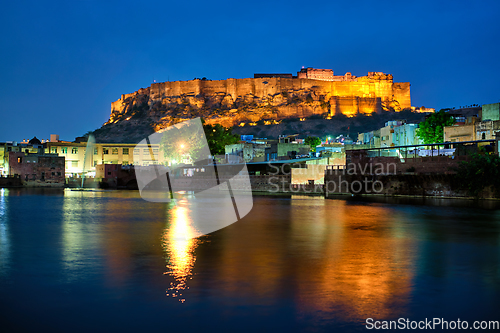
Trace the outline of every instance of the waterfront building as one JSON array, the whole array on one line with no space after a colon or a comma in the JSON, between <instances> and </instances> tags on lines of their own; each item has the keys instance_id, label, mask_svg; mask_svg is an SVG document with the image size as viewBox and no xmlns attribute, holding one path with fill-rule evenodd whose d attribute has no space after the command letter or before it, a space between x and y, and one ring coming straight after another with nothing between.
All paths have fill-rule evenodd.
<instances>
[{"instance_id":1,"label":"waterfront building","mask_svg":"<svg viewBox=\"0 0 500 333\"><path fill-rule=\"evenodd\" d=\"M146 145L142 145L122 143L95 143L92 154L89 155L90 157L89 161L85 161L87 142L82 142L52 141L45 144L45 149L46 153L56 154L65 158L65 170L68 177L81 174L86 170L91 173L95 173L95 166L102 164L143 165L162 164L166 161L159 150L159 145L152 144L151 149Z\"/></svg>"},{"instance_id":2,"label":"waterfront building","mask_svg":"<svg viewBox=\"0 0 500 333\"><path fill-rule=\"evenodd\" d=\"M38 152L34 153L19 151L14 152L12 151L8 152L9 176L13 176L20 177L24 186L31 187L63 187L65 184L65 178L64 157L61 157L56 154L46 154L41 147Z\"/></svg>"}]
</instances>

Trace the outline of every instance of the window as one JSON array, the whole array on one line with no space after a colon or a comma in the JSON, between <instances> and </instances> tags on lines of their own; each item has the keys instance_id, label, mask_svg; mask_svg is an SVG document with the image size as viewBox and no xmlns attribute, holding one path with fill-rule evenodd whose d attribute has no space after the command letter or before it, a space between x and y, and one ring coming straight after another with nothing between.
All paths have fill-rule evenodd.
<instances>
[{"instance_id":1,"label":"window","mask_svg":"<svg viewBox=\"0 0 500 333\"><path fill-rule=\"evenodd\" d=\"M62 175L61 172L57 172L57 176L61 176Z\"/></svg>"},{"instance_id":2,"label":"window","mask_svg":"<svg viewBox=\"0 0 500 333\"><path fill-rule=\"evenodd\" d=\"M137 156L140 155L140 149L136 148L133 150L133 154Z\"/></svg>"},{"instance_id":3,"label":"window","mask_svg":"<svg viewBox=\"0 0 500 333\"><path fill-rule=\"evenodd\" d=\"M103 154L108 155L109 153L109 148L103 148Z\"/></svg>"},{"instance_id":4,"label":"window","mask_svg":"<svg viewBox=\"0 0 500 333\"><path fill-rule=\"evenodd\" d=\"M51 175L54 176L55 176L55 172L52 172Z\"/></svg>"},{"instance_id":5,"label":"window","mask_svg":"<svg viewBox=\"0 0 500 333\"><path fill-rule=\"evenodd\" d=\"M149 148L144 148L143 150L143 154L149 154Z\"/></svg>"},{"instance_id":6,"label":"window","mask_svg":"<svg viewBox=\"0 0 500 333\"><path fill-rule=\"evenodd\" d=\"M22 157L18 157L18 163L22 163Z\"/></svg>"},{"instance_id":7,"label":"window","mask_svg":"<svg viewBox=\"0 0 500 333\"><path fill-rule=\"evenodd\" d=\"M94 148L94 155L97 155L98 153L98 148Z\"/></svg>"},{"instance_id":8,"label":"window","mask_svg":"<svg viewBox=\"0 0 500 333\"><path fill-rule=\"evenodd\" d=\"M95 160L93 163L93 166L96 167L98 162L98 161Z\"/></svg>"},{"instance_id":9,"label":"window","mask_svg":"<svg viewBox=\"0 0 500 333\"><path fill-rule=\"evenodd\" d=\"M123 148L123 155L128 155L129 153L129 148Z\"/></svg>"},{"instance_id":10,"label":"window","mask_svg":"<svg viewBox=\"0 0 500 333\"><path fill-rule=\"evenodd\" d=\"M72 154L78 154L78 148L74 147L73 149L72 147Z\"/></svg>"},{"instance_id":11,"label":"window","mask_svg":"<svg viewBox=\"0 0 500 333\"><path fill-rule=\"evenodd\" d=\"M123 160L122 165L129 165L129 162L128 161L124 161Z\"/></svg>"},{"instance_id":12,"label":"window","mask_svg":"<svg viewBox=\"0 0 500 333\"><path fill-rule=\"evenodd\" d=\"M57 147L52 147L51 149L51 153L53 153L57 154Z\"/></svg>"},{"instance_id":13,"label":"window","mask_svg":"<svg viewBox=\"0 0 500 333\"><path fill-rule=\"evenodd\" d=\"M71 161L71 166L74 168L78 167L78 161Z\"/></svg>"},{"instance_id":14,"label":"window","mask_svg":"<svg viewBox=\"0 0 500 333\"><path fill-rule=\"evenodd\" d=\"M114 155L118 155L118 148L112 148L112 154Z\"/></svg>"},{"instance_id":15,"label":"window","mask_svg":"<svg viewBox=\"0 0 500 333\"><path fill-rule=\"evenodd\" d=\"M159 150L158 148L154 148L153 151L154 154L158 154Z\"/></svg>"},{"instance_id":16,"label":"window","mask_svg":"<svg viewBox=\"0 0 500 333\"><path fill-rule=\"evenodd\" d=\"M67 149L69 148L65 147L62 147L61 150L62 155L63 154L67 154Z\"/></svg>"}]
</instances>

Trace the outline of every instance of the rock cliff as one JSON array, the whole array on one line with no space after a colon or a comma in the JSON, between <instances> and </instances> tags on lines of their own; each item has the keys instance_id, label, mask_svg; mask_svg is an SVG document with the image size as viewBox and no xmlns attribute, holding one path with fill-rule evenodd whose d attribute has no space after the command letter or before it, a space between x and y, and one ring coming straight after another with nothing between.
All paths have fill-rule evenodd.
<instances>
[{"instance_id":1,"label":"rock cliff","mask_svg":"<svg viewBox=\"0 0 500 333\"><path fill-rule=\"evenodd\" d=\"M156 131L181 121L201 116L209 124L219 123L225 127L254 125L258 122L268 125L277 124L287 118L305 118L313 116L328 119L341 115L351 117L357 115L377 113L390 110L398 112L411 106L410 83L394 83L391 75L370 72L368 76L355 78L348 81L325 81L309 79L270 77L241 79L213 80L198 80L155 83L149 87L140 89L134 93L122 95L120 99L112 103L110 117L103 127L95 132L97 140L111 142L135 142Z\"/></svg>"}]
</instances>

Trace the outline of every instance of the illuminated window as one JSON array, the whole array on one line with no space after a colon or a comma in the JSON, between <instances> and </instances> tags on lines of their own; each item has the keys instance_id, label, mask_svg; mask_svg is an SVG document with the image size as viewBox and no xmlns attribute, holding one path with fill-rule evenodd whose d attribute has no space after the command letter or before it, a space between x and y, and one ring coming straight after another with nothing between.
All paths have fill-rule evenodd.
<instances>
[{"instance_id":1,"label":"illuminated window","mask_svg":"<svg viewBox=\"0 0 500 333\"><path fill-rule=\"evenodd\" d=\"M109 148L103 148L103 154L107 155L108 153L109 155Z\"/></svg>"},{"instance_id":2,"label":"illuminated window","mask_svg":"<svg viewBox=\"0 0 500 333\"><path fill-rule=\"evenodd\" d=\"M74 147L73 149L72 147L72 154L78 154L78 148Z\"/></svg>"},{"instance_id":3,"label":"illuminated window","mask_svg":"<svg viewBox=\"0 0 500 333\"><path fill-rule=\"evenodd\" d=\"M18 157L18 163L22 163L22 157Z\"/></svg>"},{"instance_id":4,"label":"illuminated window","mask_svg":"<svg viewBox=\"0 0 500 333\"><path fill-rule=\"evenodd\" d=\"M129 153L129 148L123 148L123 155L128 155Z\"/></svg>"},{"instance_id":5,"label":"illuminated window","mask_svg":"<svg viewBox=\"0 0 500 333\"><path fill-rule=\"evenodd\" d=\"M124 161L123 160L122 165L129 165L129 162L128 161Z\"/></svg>"},{"instance_id":6,"label":"illuminated window","mask_svg":"<svg viewBox=\"0 0 500 333\"><path fill-rule=\"evenodd\" d=\"M112 148L112 154L114 155L118 155L118 148Z\"/></svg>"}]
</instances>

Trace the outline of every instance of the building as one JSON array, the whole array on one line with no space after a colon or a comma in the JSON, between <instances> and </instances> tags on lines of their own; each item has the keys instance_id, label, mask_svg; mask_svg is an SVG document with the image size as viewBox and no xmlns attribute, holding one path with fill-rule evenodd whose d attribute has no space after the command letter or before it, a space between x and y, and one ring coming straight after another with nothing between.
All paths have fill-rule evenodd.
<instances>
[{"instance_id":1,"label":"building","mask_svg":"<svg viewBox=\"0 0 500 333\"><path fill-rule=\"evenodd\" d=\"M232 156L236 156L242 159L246 162L260 162L265 160L265 150L269 145L264 143L252 142L240 142L240 143L228 145L225 146L225 153L230 164L232 160L237 163L241 160L235 159L231 159Z\"/></svg>"},{"instance_id":2,"label":"building","mask_svg":"<svg viewBox=\"0 0 500 333\"><path fill-rule=\"evenodd\" d=\"M65 183L65 168L64 157L61 157L55 154L45 154L41 148L40 151L36 153L16 152L8 152L9 176L17 176L21 178L24 186L31 187L64 187Z\"/></svg>"},{"instance_id":3,"label":"building","mask_svg":"<svg viewBox=\"0 0 500 333\"><path fill-rule=\"evenodd\" d=\"M279 143L271 143L269 147L266 147L265 152L265 161L283 160L294 159L303 156L309 155L310 151L310 147L309 145L294 143L283 143L277 142Z\"/></svg>"},{"instance_id":4,"label":"building","mask_svg":"<svg viewBox=\"0 0 500 333\"><path fill-rule=\"evenodd\" d=\"M475 130L475 132L477 140L492 140L496 138L497 134L499 134L500 132L500 120L485 120L487 121L483 121L476 123Z\"/></svg>"},{"instance_id":5,"label":"building","mask_svg":"<svg viewBox=\"0 0 500 333\"><path fill-rule=\"evenodd\" d=\"M95 143L92 154L89 155L89 161L85 160L87 142L75 142L57 141L55 142L46 142L45 149L46 153L56 154L65 158L65 170L68 177L81 174L85 171L95 172L95 167L100 164L142 165L162 164L166 161L160 152L159 145L151 145L151 150L148 145L126 144L116 143Z\"/></svg>"},{"instance_id":6,"label":"building","mask_svg":"<svg viewBox=\"0 0 500 333\"><path fill-rule=\"evenodd\" d=\"M288 73L256 73L255 75L254 73L254 78L293 78L293 75Z\"/></svg>"},{"instance_id":7,"label":"building","mask_svg":"<svg viewBox=\"0 0 500 333\"><path fill-rule=\"evenodd\" d=\"M473 141L477 140L476 131L476 124L478 121L478 117L468 117L464 123L457 123L452 126L445 126L443 129L444 138L444 142L458 142Z\"/></svg>"},{"instance_id":8,"label":"building","mask_svg":"<svg viewBox=\"0 0 500 333\"><path fill-rule=\"evenodd\" d=\"M390 121L386 122L384 127L380 128L380 147L388 147L395 146L396 138L395 132L395 128L402 125L405 122L401 120L396 120L394 121Z\"/></svg>"},{"instance_id":9,"label":"building","mask_svg":"<svg viewBox=\"0 0 500 333\"><path fill-rule=\"evenodd\" d=\"M486 104L482 105L482 111L481 120L484 121L488 120L493 121L495 121L500 120L500 103L494 103L492 104Z\"/></svg>"},{"instance_id":10,"label":"building","mask_svg":"<svg viewBox=\"0 0 500 333\"><path fill-rule=\"evenodd\" d=\"M297 74L297 78L302 79L309 79L325 81L357 81L357 77L348 72L344 75L340 76L335 76L332 69L320 69L308 67L309 68L302 68ZM369 72L367 76L373 76L374 73L383 74L378 72Z\"/></svg>"},{"instance_id":11,"label":"building","mask_svg":"<svg viewBox=\"0 0 500 333\"><path fill-rule=\"evenodd\" d=\"M407 124L403 124L394 128L394 146L400 146L415 145L423 143L418 137L416 131L418 127L418 124L409 123Z\"/></svg>"},{"instance_id":12,"label":"building","mask_svg":"<svg viewBox=\"0 0 500 333\"><path fill-rule=\"evenodd\" d=\"M9 175L9 152L23 152L27 154L30 153L38 153L39 149L43 147L41 141L35 137L30 140L24 140L21 142L11 141L0 143L0 175Z\"/></svg>"}]
</instances>

